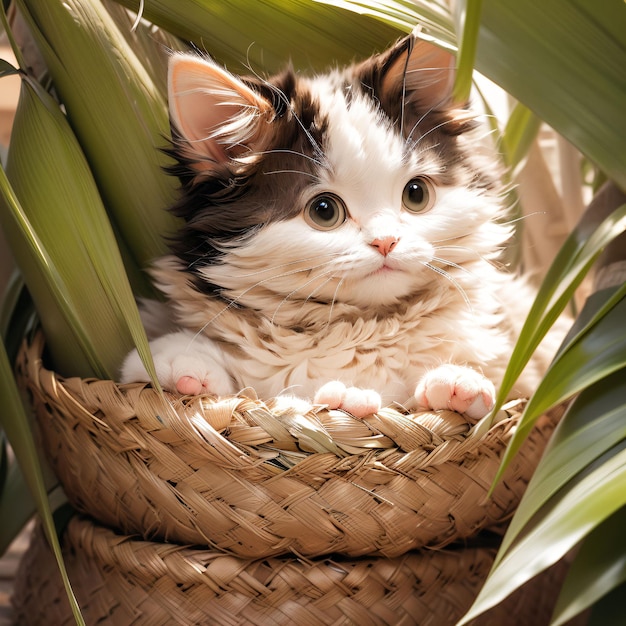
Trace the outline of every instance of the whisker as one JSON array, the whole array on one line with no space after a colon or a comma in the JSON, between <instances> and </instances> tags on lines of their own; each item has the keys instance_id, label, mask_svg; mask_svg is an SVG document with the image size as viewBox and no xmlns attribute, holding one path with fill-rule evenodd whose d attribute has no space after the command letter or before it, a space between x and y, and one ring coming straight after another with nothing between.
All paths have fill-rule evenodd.
<instances>
[{"instance_id":1,"label":"whisker","mask_svg":"<svg viewBox=\"0 0 626 626\"><path fill-rule=\"evenodd\" d=\"M453 267L469 275L474 274L467 268L458 264L440 257L433 256L433 260L439 263L444 264L447 266Z\"/></svg>"},{"instance_id":2,"label":"whisker","mask_svg":"<svg viewBox=\"0 0 626 626\"><path fill-rule=\"evenodd\" d=\"M323 167L323 163L311 156L301 152L295 150L289 149L273 149L271 150L261 151L257 154L262 155L279 154L283 153L298 156L310 161L318 166Z\"/></svg>"},{"instance_id":3,"label":"whisker","mask_svg":"<svg viewBox=\"0 0 626 626\"><path fill-rule=\"evenodd\" d=\"M239 277L245 278L258 275L270 271L309 261L320 259L321 256L332 257L340 256L342 252L330 252L322 255L318 255L311 257L302 258L269 267L246 274L238 274ZM308 271L315 268L308 267L308 266L297 271Z\"/></svg>"},{"instance_id":4,"label":"whisker","mask_svg":"<svg viewBox=\"0 0 626 626\"><path fill-rule=\"evenodd\" d=\"M329 278L323 282L321 286L316 287L303 302L303 307L315 293L319 289L329 282L333 278L331 274L333 270L328 270L328 271L315 276L285 296L274 311L271 320L272 325L279 310L292 296L319 279L328 274Z\"/></svg>"},{"instance_id":5,"label":"whisker","mask_svg":"<svg viewBox=\"0 0 626 626\"><path fill-rule=\"evenodd\" d=\"M319 182L320 180L319 176L312 173L305 172L298 170L293 170L286 169L282 170L264 171L263 173L264 175L273 174L283 174L285 173L300 174L308 176L314 180L314 181Z\"/></svg>"},{"instance_id":6,"label":"whisker","mask_svg":"<svg viewBox=\"0 0 626 626\"><path fill-rule=\"evenodd\" d=\"M539 216L545 216L547 212L543 211L537 211L524 215L522 215L516 218L509 220L505 222L501 222L502 225L507 226L514 224L521 221L525 220L530 217Z\"/></svg>"},{"instance_id":7,"label":"whisker","mask_svg":"<svg viewBox=\"0 0 626 626\"><path fill-rule=\"evenodd\" d=\"M220 311L205 323L198 331L195 336L200 335L206 328L212 324L223 314L232 307L237 305L240 300L248 293L258 287L270 281L278 278L282 278L296 274L303 271L311 271L323 267L331 261L327 261L318 265L289 271L281 274L277 274L257 282L246 289L233 299Z\"/></svg>"},{"instance_id":8,"label":"whisker","mask_svg":"<svg viewBox=\"0 0 626 626\"><path fill-rule=\"evenodd\" d=\"M476 258L476 259L489 261L485 258L486 257L475 250L469 247L465 246L456 246L451 245L447 246L438 246L434 249L437 251L444 251L449 250L454 251L459 250L470 254Z\"/></svg>"},{"instance_id":9,"label":"whisker","mask_svg":"<svg viewBox=\"0 0 626 626\"><path fill-rule=\"evenodd\" d=\"M341 278L336 288L331 301L329 312L328 320L328 324L329 326L332 322L332 315L337 296L339 290L343 284L344 282L344 278Z\"/></svg>"},{"instance_id":10,"label":"whisker","mask_svg":"<svg viewBox=\"0 0 626 626\"><path fill-rule=\"evenodd\" d=\"M467 295L462 287L458 281L452 277L449 273L442 269L430 263L426 262L422 262L423 265L441 276L450 282L457 290L462 297L465 303L473 313L473 308L469 299Z\"/></svg>"}]
</instances>

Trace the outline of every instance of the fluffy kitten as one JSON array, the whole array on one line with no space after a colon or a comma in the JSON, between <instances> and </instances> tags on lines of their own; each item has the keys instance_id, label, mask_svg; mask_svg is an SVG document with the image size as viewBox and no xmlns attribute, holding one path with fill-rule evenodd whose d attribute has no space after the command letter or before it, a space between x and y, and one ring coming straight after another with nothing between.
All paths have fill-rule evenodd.
<instances>
[{"instance_id":1,"label":"fluffy kitten","mask_svg":"<svg viewBox=\"0 0 626 626\"><path fill-rule=\"evenodd\" d=\"M170 61L169 96L173 133L174 174L180 177L183 195L173 210L186 224L172 243L172 254L157 261L152 275L167 298L177 330L150 342L159 379L164 387L185 394L230 394L251 385L263 399L288 393L363 417L394 401L437 409L449 407L479 419L489 410L531 296L523 284L497 266L498 254L511 235L509 228L495 221L501 216L502 191L495 162L484 155L474 116L451 99L453 57L443 50L410 35L382 54L348 68L307 79L290 69L269 80L235 77L210 61L189 55L174 55ZM135 351L126 359L121 377L124 382L149 380ZM525 396L534 388L544 364L536 361L528 368L514 393Z\"/></svg>"}]
</instances>

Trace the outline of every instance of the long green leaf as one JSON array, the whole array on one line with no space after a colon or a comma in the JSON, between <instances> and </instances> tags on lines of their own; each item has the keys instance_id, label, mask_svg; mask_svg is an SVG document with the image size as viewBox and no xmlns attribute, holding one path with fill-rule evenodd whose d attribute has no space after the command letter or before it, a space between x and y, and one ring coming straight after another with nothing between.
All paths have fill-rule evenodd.
<instances>
[{"instance_id":1,"label":"long green leaf","mask_svg":"<svg viewBox=\"0 0 626 626\"><path fill-rule=\"evenodd\" d=\"M562 419L533 475L525 494L507 531L507 537L503 545L503 549L516 537L551 498L595 462L610 449L618 445L620 441L626 440L626 381L625 372L621 370L610 375L584 390L574 401Z\"/></svg>"},{"instance_id":2,"label":"long green leaf","mask_svg":"<svg viewBox=\"0 0 626 626\"><path fill-rule=\"evenodd\" d=\"M558 253L544 279L522 329L503 379L498 397L497 406L502 404L526 365L530 357L563 310L595 260L607 244L621 233L626 227L626 204L611 213L594 231L587 222L581 222L571 233Z\"/></svg>"},{"instance_id":3,"label":"long green leaf","mask_svg":"<svg viewBox=\"0 0 626 626\"><path fill-rule=\"evenodd\" d=\"M113 378L125 354L136 344L149 368L153 372L147 340L110 224L80 147L58 106L37 84L23 81L7 164L9 183L0 168L0 187L6 210L0 212L4 226L10 234L9 241L34 298L55 357L61 361L65 373Z\"/></svg>"},{"instance_id":4,"label":"long green leaf","mask_svg":"<svg viewBox=\"0 0 626 626\"><path fill-rule=\"evenodd\" d=\"M92 375L98 371L103 371L98 354L92 350L86 331L73 309L66 296L68 290L60 272L52 258L30 222L6 176L4 169L0 167L0 220L4 231L13 245L12 251L35 295L36 305L47 313L41 324L48 330L50 348L61 370L72 371Z\"/></svg>"},{"instance_id":5,"label":"long green leaf","mask_svg":"<svg viewBox=\"0 0 626 626\"><path fill-rule=\"evenodd\" d=\"M296 68L320 70L331 64L350 62L356 58L369 56L375 49L384 49L401 34L399 30L365 16L353 15L351 19L346 19L347 13L338 8L301 0L286 3L280 0L266 0L252 3L248 0L178 0L175 4L166 0L117 0L134 11L141 9L146 19L182 39L191 41L202 51L207 53L229 66L231 70L239 73L251 67L264 74L281 70L290 59Z\"/></svg>"},{"instance_id":6,"label":"long green leaf","mask_svg":"<svg viewBox=\"0 0 626 626\"><path fill-rule=\"evenodd\" d=\"M61 551L47 497L46 485L39 462L34 439L29 427L29 422L21 402L8 357L4 348L4 344L0 342L0 394L3 399L3 409L0 413L0 425L7 434L35 501L42 520L43 527L58 564L70 604L77 624L85 625L70 584L62 557Z\"/></svg>"},{"instance_id":7,"label":"long green leaf","mask_svg":"<svg viewBox=\"0 0 626 626\"><path fill-rule=\"evenodd\" d=\"M476 69L487 76L524 104L600 166L610 177L626 189L626 153L623 139L626 135L626 74L623 69L626 65L626 9L623 2L616 0L593 2L586 0L546 0L540 3L533 0L484 0L480 39L476 61Z\"/></svg>"},{"instance_id":8,"label":"long green leaf","mask_svg":"<svg viewBox=\"0 0 626 626\"><path fill-rule=\"evenodd\" d=\"M554 564L600 523L626 504L626 450L622 449L587 475L563 495L551 509L507 550L496 563L472 607L458 624L465 624L503 600L511 593L540 572Z\"/></svg>"},{"instance_id":9,"label":"long green leaf","mask_svg":"<svg viewBox=\"0 0 626 626\"><path fill-rule=\"evenodd\" d=\"M164 175L163 168L173 162L159 150L166 146L169 133L168 113L162 90L156 87L148 73L99 0L17 0L17 4L24 15L47 65L72 127L81 145L100 189L105 204L140 267L144 267L157 257L166 252L165 237L177 229L179 222L166 210L173 202L178 184L174 177Z\"/></svg>"},{"instance_id":10,"label":"long green leaf","mask_svg":"<svg viewBox=\"0 0 626 626\"><path fill-rule=\"evenodd\" d=\"M536 138L542 121L526 107L519 103L517 103L508 118L504 132L501 148L505 156L505 160L508 167L514 172L524 160L532 144Z\"/></svg>"},{"instance_id":11,"label":"long green leaf","mask_svg":"<svg viewBox=\"0 0 626 626\"><path fill-rule=\"evenodd\" d=\"M587 537L578 551L565 580L554 611L552 626L561 626L592 605L612 590L626 583L626 519L626 508L622 508L595 528ZM620 599L623 614L623 594Z\"/></svg>"},{"instance_id":12,"label":"long green leaf","mask_svg":"<svg viewBox=\"0 0 626 626\"><path fill-rule=\"evenodd\" d=\"M499 479L504 469L516 453L539 417L548 410L605 377L626 366L626 326L624 322L626 314L626 285L622 285L600 308L583 327L566 341L550 366L537 389L526 406L517 429L508 445L495 481Z\"/></svg>"},{"instance_id":13,"label":"long green leaf","mask_svg":"<svg viewBox=\"0 0 626 626\"><path fill-rule=\"evenodd\" d=\"M474 66L482 9L482 0L463 0L457 4L457 11L460 15L459 19L462 35L459 42L456 66L456 73L453 91L453 101L459 103L468 102L472 87Z\"/></svg>"},{"instance_id":14,"label":"long green leaf","mask_svg":"<svg viewBox=\"0 0 626 626\"><path fill-rule=\"evenodd\" d=\"M619 508L619 502L598 499L608 483L615 479L615 488L625 491L626 476L617 477L623 470L616 456L623 459L626 433L626 369L621 369L599 380L580 393L563 417L534 474L503 540L484 592L472 611L480 612L514 591L527 580L552 563ZM611 300L610 293L618 294L624 289L612 289L594 295L582 312L578 324L582 331L573 333L574 339L586 336L589 328L602 335L600 328L607 320L606 316L596 325L595 318ZM516 576L507 582L506 578L517 565L521 568ZM537 559L524 570L519 561ZM623 316L615 315L615 326L623 326ZM568 585L575 585L577 577L573 576ZM567 606L571 600L562 600ZM617 473L611 476L612 467Z\"/></svg>"}]
</instances>

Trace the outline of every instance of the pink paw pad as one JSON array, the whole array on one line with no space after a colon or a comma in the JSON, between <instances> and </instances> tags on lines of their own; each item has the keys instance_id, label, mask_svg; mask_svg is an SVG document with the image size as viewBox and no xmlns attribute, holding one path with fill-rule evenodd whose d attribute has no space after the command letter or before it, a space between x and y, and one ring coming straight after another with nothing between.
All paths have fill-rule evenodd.
<instances>
[{"instance_id":1,"label":"pink paw pad","mask_svg":"<svg viewBox=\"0 0 626 626\"><path fill-rule=\"evenodd\" d=\"M486 415L495 404L495 389L493 383L472 368L447 364L430 371L425 375L417 386L415 396L419 404L426 408L438 410L447 409L461 413L474 420L478 420Z\"/></svg>"},{"instance_id":2,"label":"pink paw pad","mask_svg":"<svg viewBox=\"0 0 626 626\"><path fill-rule=\"evenodd\" d=\"M208 392L208 385L193 377L189 376L181 376L176 382L176 390L183 395L198 395Z\"/></svg>"}]
</instances>

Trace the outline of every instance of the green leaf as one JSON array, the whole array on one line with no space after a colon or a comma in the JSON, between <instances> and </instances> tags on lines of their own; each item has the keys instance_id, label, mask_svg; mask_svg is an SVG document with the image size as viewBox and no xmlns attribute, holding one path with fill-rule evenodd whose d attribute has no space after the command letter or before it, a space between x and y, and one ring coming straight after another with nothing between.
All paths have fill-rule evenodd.
<instances>
[{"instance_id":1,"label":"green leaf","mask_svg":"<svg viewBox=\"0 0 626 626\"><path fill-rule=\"evenodd\" d=\"M521 331L502 381L496 405L501 406L533 353L564 309L590 268L605 246L626 229L626 205L622 205L612 213L594 229L595 224L591 225L583 220L570 234L556 256L541 285Z\"/></svg>"},{"instance_id":2,"label":"green leaf","mask_svg":"<svg viewBox=\"0 0 626 626\"><path fill-rule=\"evenodd\" d=\"M613 589L617 589L626 582L626 513L626 508L622 508L599 525L587 536L576 555L565 580L554 611L552 624L556 626L564 624L581 612L591 606ZM622 590L619 615L623 615L623 590ZM616 621L603 621L605 625Z\"/></svg>"},{"instance_id":3,"label":"green leaf","mask_svg":"<svg viewBox=\"0 0 626 626\"><path fill-rule=\"evenodd\" d=\"M464 103L469 101L472 86L474 65L478 40L478 35L481 21L482 5L482 0L465 0L457 4L457 9L460 14L459 22L462 26L462 35L459 42L456 66L456 73L453 91L453 101L459 103Z\"/></svg>"},{"instance_id":4,"label":"green leaf","mask_svg":"<svg viewBox=\"0 0 626 626\"><path fill-rule=\"evenodd\" d=\"M12 65L6 60L0 58L0 78L6 76L18 74L19 70Z\"/></svg>"},{"instance_id":5,"label":"green leaf","mask_svg":"<svg viewBox=\"0 0 626 626\"><path fill-rule=\"evenodd\" d=\"M569 489L547 511L542 513L529 529L505 550L501 550L489 576L472 607L458 624L465 624L503 600L511 593L540 572L554 564L600 523L626 504L626 450L621 449Z\"/></svg>"},{"instance_id":6,"label":"green leaf","mask_svg":"<svg viewBox=\"0 0 626 626\"><path fill-rule=\"evenodd\" d=\"M182 39L193 42L198 48L229 66L232 71L249 73L249 67L258 68L261 73L280 71L290 59L296 68L321 70L330 65L342 64L368 56L375 50L383 50L402 33L388 23L395 21L390 15L384 24L365 15L350 15L338 7L312 2L284 2L280 0L266 0L252 3L248 0L229 0L223 3L210 0L177 0L175 5L165 0L117 0L134 11L143 10L142 15L148 20ZM404 6L411 7L409 2L401 2Z\"/></svg>"},{"instance_id":7,"label":"green leaf","mask_svg":"<svg viewBox=\"0 0 626 626\"><path fill-rule=\"evenodd\" d=\"M503 135L501 147L504 153L507 166L514 172L524 160L531 146L535 140L541 125L541 120L527 108L518 102L509 116Z\"/></svg>"},{"instance_id":8,"label":"green leaf","mask_svg":"<svg viewBox=\"0 0 626 626\"><path fill-rule=\"evenodd\" d=\"M586 626L600 626L617 625L623 623L624 611L624 595L626 591L626 584L623 584L605 595L594 606Z\"/></svg>"},{"instance_id":9,"label":"green leaf","mask_svg":"<svg viewBox=\"0 0 626 626\"><path fill-rule=\"evenodd\" d=\"M601 167L610 177L626 189L626 153L623 139L626 135L626 72L626 12L623 1L613 0L592 3L587 0L520 0L504 2L500 0L484 0L480 39L477 52L476 69L498 84L561 134Z\"/></svg>"},{"instance_id":10,"label":"green leaf","mask_svg":"<svg viewBox=\"0 0 626 626\"><path fill-rule=\"evenodd\" d=\"M503 549L518 535L547 502L609 450L613 448L626 438L626 378L623 370L609 375L583 391L571 405L559 424L536 469L508 530Z\"/></svg>"},{"instance_id":11,"label":"green leaf","mask_svg":"<svg viewBox=\"0 0 626 626\"><path fill-rule=\"evenodd\" d=\"M24 16L47 66L72 128L88 161L105 205L139 267L144 268L157 257L167 252L164 238L180 227L180 222L166 209L173 204L178 183L175 177L164 175L163 168L174 163L160 150L166 146L169 133L169 119L164 96L100 2L95 0L17 0L20 11Z\"/></svg>"},{"instance_id":12,"label":"green leaf","mask_svg":"<svg viewBox=\"0 0 626 626\"><path fill-rule=\"evenodd\" d=\"M46 485L38 458L36 446L29 425L29 421L24 410L3 343L0 343L0 395L3 399L3 409L0 413L0 425L6 433L37 505L38 510L42 520L43 527L58 564L70 604L77 624L85 625L68 578L62 558L61 551L47 497Z\"/></svg>"},{"instance_id":13,"label":"green leaf","mask_svg":"<svg viewBox=\"0 0 626 626\"><path fill-rule=\"evenodd\" d=\"M147 340L114 236L96 186L79 145L58 106L37 84L23 81L13 129L6 174L0 167L0 200L6 204L0 215L11 248L35 301L55 360L65 374L89 376L93 373L102 378L114 378L124 356L136 345L153 374L153 369Z\"/></svg>"},{"instance_id":14,"label":"green leaf","mask_svg":"<svg viewBox=\"0 0 626 626\"><path fill-rule=\"evenodd\" d=\"M598 300L603 302L599 309L579 331L570 334L545 374L540 384L526 406L517 429L508 445L496 478L498 480L503 470L514 456L538 419L545 412L610 374L626 366L626 326L624 322L626 314L626 283L605 301L606 293L596 294L587 310Z\"/></svg>"}]
</instances>

